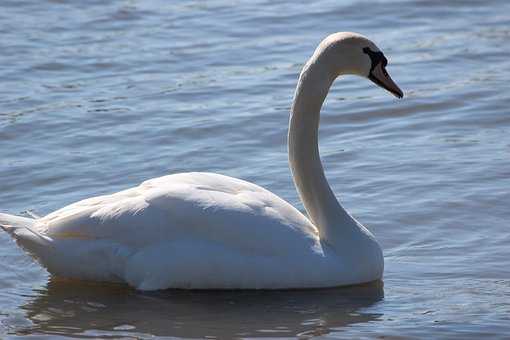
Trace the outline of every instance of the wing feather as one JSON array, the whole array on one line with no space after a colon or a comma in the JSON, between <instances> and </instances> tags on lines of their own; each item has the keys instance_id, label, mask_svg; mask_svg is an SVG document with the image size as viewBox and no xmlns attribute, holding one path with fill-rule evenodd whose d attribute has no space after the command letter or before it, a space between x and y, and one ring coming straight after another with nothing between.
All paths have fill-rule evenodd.
<instances>
[{"instance_id":1,"label":"wing feather","mask_svg":"<svg viewBox=\"0 0 510 340\"><path fill-rule=\"evenodd\" d=\"M269 254L285 252L311 244L317 241L317 230L305 217L289 204L270 192L254 184L230 177L208 173L185 173L161 177L143 182L140 186L113 194L95 197L72 204L44 217L40 221L47 229L47 235L55 239L65 238L113 240L123 245L141 247L164 241L173 241L181 239L211 241L237 248L241 251Z\"/></svg>"}]
</instances>

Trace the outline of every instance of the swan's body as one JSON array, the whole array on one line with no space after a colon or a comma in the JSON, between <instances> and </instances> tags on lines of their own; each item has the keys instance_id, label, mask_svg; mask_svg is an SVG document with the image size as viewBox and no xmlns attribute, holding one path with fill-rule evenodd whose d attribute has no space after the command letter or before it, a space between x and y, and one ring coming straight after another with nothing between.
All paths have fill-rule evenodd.
<instances>
[{"instance_id":1,"label":"swan's body","mask_svg":"<svg viewBox=\"0 0 510 340\"><path fill-rule=\"evenodd\" d=\"M332 82L350 62L360 68L358 73L374 69L374 59L348 61L350 49L368 47L373 51L378 51L374 44L362 36L350 33L339 33L324 40L303 70L296 92L289 129L289 156L295 182L310 218L306 217L285 201L261 187L238 179L211 173L182 173L149 180L136 187L110 195L91 198L70 205L41 218L33 219L0 214L0 224L30 253L52 273L61 276L100 281L121 281L143 290L173 288L226 289L244 289L315 288L355 284L380 279L383 273L383 258L381 248L369 231L352 218L339 204L326 181L318 153L317 136L320 108ZM333 65L330 58L333 52L345 64ZM353 66L344 73L357 73Z\"/></svg>"},{"instance_id":2,"label":"swan's body","mask_svg":"<svg viewBox=\"0 0 510 340\"><path fill-rule=\"evenodd\" d=\"M317 230L299 211L267 190L248 182L212 173L183 173L149 180L136 187L112 195L90 198L65 207L35 221L31 227L51 239L41 239L32 234L28 235L28 244L23 244L24 238L18 238L24 246L30 250L35 242L34 252L49 271L58 275L105 281L124 281L140 289L158 289L170 287L187 288L275 288L332 286L373 280L373 274L359 263L347 263L333 251L321 244Z\"/></svg>"}]
</instances>

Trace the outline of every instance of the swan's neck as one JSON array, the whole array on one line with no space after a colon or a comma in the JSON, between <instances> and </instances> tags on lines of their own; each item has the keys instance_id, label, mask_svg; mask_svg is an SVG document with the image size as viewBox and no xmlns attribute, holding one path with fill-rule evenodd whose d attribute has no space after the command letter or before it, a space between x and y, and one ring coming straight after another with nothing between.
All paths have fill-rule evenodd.
<instances>
[{"instance_id":1,"label":"swan's neck","mask_svg":"<svg viewBox=\"0 0 510 340\"><path fill-rule=\"evenodd\" d=\"M335 78L328 69L319 63L309 62L301 73L295 95L290 120L288 142L289 162L295 184L310 219L318 229L322 240L333 246L341 245L342 243L352 239L352 233L360 233L356 222L345 210L337 200L329 185L325 176L320 158L318 146L318 133L321 107Z\"/></svg>"}]
</instances>

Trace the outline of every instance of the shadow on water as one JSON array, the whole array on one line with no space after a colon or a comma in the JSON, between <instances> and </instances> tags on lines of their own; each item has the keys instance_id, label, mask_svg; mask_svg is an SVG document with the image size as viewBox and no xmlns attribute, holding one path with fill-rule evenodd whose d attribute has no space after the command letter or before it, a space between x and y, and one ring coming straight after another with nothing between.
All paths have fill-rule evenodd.
<instances>
[{"instance_id":1,"label":"shadow on water","mask_svg":"<svg viewBox=\"0 0 510 340\"><path fill-rule=\"evenodd\" d=\"M383 282L376 282L362 286L316 290L260 291L187 291L174 290L154 292L139 292L120 285L114 285L51 280L44 289L36 291L37 295L22 307L32 325L24 329L18 329L17 334L32 334L116 337L121 336L129 336L142 337L146 336L207 337L225 338L255 336L261 337L290 336L300 335L304 337L322 335L349 325L377 320L381 315L363 312L363 308L370 307L384 298Z\"/></svg>"}]
</instances>

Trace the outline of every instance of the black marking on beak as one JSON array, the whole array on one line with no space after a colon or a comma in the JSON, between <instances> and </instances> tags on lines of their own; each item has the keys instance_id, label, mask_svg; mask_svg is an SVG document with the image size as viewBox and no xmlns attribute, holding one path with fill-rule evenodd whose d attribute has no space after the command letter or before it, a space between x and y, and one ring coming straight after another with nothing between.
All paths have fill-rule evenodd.
<instances>
[{"instance_id":1,"label":"black marking on beak","mask_svg":"<svg viewBox=\"0 0 510 340\"><path fill-rule=\"evenodd\" d=\"M371 60L371 67L370 74L372 73L376 66L381 62L384 69L386 67L388 62L386 58L382 52L376 52L372 51L369 47L366 47L362 49L364 53L368 54Z\"/></svg>"}]
</instances>

